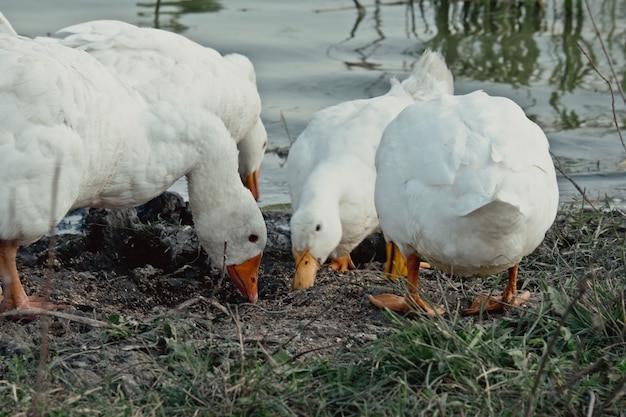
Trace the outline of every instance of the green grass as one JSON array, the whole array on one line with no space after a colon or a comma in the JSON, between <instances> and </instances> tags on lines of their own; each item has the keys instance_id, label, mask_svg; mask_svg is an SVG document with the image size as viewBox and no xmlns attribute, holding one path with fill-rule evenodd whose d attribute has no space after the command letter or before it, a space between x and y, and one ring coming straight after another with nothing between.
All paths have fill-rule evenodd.
<instances>
[{"instance_id":1,"label":"green grass","mask_svg":"<svg viewBox=\"0 0 626 417\"><path fill-rule=\"evenodd\" d=\"M162 416L185 415L290 416L522 416L624 416L626 411L626 270L625 251L626 217L616 212L562 212L540 248L523 263L524 275L534 277L524 285L537 286L542 298L530 308L509 315L469 319L453 313L435 319L421 315L411 320L389 313L389 326L394 330L390 336L320 359L293 360L282 349L270 354L262 345L230 340L212 332L209 323L184 314L161 316L145 324L113 317L114 328L96 331L89 345L59 351L54 338L50 341L53 352L45 373L48 379L45 390L38 394L34 387L37 376L37 362L23 350L3 358L0 367L0 416L39 414L47 416ZM107 364L127 354L136 354L137 381L120 380L115 371L97 380L73 375L84 361L86 370L107 369ZM24 337L18 325L6 327L18 339ZM150 381L148 390L140 378Z\"/></svg>"}]
</instances>

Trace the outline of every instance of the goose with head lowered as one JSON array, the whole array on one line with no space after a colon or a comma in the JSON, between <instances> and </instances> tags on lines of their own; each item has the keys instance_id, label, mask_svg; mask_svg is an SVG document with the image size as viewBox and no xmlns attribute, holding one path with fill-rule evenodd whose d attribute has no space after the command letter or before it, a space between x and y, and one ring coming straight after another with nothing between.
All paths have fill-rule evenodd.
<instances>
[{"instance_id":1,"label":"goose with head lowered","mask_svg":"<svg viewBox=\"0 0 626 417\"><path fill-rule=\"evenodd\" d=\"M320 264L332 257L330 268L343 271L354 267L350 253L362 240L378 228L379 224L374 203L375 168L374 159L384 128L402 109L415 102L429 99L443 93L452 93L453 83L451 74L439 53L427 50L420 58L410 76L402 82L392 79L390 90L385 94L374 98L349 101L318 111L290 149L287 162L288 170L288 183L293 213L290 221L292 248L296 264L296 270L293 287L297 289L307 288L313 285Z\"/></svg>"},{"instance_id":2,"label":"goose with head lowered","mask_svg":"<svg viewBox=\"0 0 626 417\"><path fill-rule=\"evenodd\" d=\"M221 119L202 108L163 101L146 100L144 96L121 80L91 55L56 43L30 39L8 34L0 34L0 270L2 280L2 297L0 311L38 307L52 309L57 307L34 296L27 296L19 279L16 261L17 247L31 243L52 230L68 211L80 207L102 207L117 208L137 206L160 194L179 178L187 176L189 200L199 241L211 259L219 265L224 264L230 276L243 295L253 302L258 298L258 271L266 240L266 227L261 213L252 195L242 184L238 174L236 145Z\"/></svg>"},{"instance_id":3,"label":"goose with head lowered","mask_svg":"<svg viewBox=\"0 0 626 417\"><path fill-rule=\"evenodd\" d=\"M196 105L217 113L231 131L239 149L239 172L242 180L256 199L260 198L259 175L267 144L267 132L259 115L261 106L256 85L256 74L253 64L246 56L235 53L222 56L213 49L204 47L180 35L157 29L139 27L124 22L108 20L99 20L74 25L59 30L54 37L38 37L42 41L60 42L67 46L87 51L111 69L126 82L138 90L148 99L159 101L166 100L184 105ZM9 20L0 12L0 32L17 35Z\"/></svg>"},{"instance_id":4,"label":"goose with head lowered","mask_svg":"<svg viewBox=\"0 0 626 417\"><path fill-rule=\"evenodd\" d=\"M432 306L419 296L419 261L424 258L434 267L454 276L467 277L482 277L506 270L508 274L507 284L501 296L479 295L465 312L469 314L485 311L498 311L509 306L516 306L529 299L529 291L517 297L517 275L519 262L540 244L556 216L559 198L556 177L547 139L540 127L527 118L523 110L511 100L477 91L466 95L443 95L429 101L408 106L386 128L376 155L376 177L375 202L382 230L387 240L397 245L408 262L408 294L405 298L388 293L369 297L374 305L405 313L415 305L432 315L444 312L441 308Z\"/></svg>"},{"instance_id":5,"label":"goose with head lowered","mask_svg":"<svg viewBox=\"0 0 626 417\"><path fill-rule=\"evenodd\" d=\"M111 20L95 20L66 27L56 32L53 37L42 39L61 43L66 46L86 51L118 75L121 79L141 93L148 101L164 101L183 106L196 106L216 114L225 124L239 148L239 169L242 180L251 191L256 199L260 199L259 174L267 143L267 132L260 117L261 103L256 84L256 74L253 64L246 56L236 53L222 55L215 50L201 45L181 35L154 28L142 28L128 23Z\"/></svg>"}]
</instances>

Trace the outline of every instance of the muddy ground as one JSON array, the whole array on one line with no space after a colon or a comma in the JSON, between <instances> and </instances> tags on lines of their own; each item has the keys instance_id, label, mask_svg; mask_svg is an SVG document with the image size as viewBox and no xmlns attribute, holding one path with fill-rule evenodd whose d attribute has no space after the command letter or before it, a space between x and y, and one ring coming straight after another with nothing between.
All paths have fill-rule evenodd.
<instances>
[{"instance_id":1,"label":"muddy ground","mask_svg":"<svg viewBox=\"0 0 626 417\"><path fill-rule=\"evenodd\" d=\"M383 277L384 243L381 234L374 234L352 253L357 270L341 273L321 268L314 287L299 291L291 290L294 262L291 254L288 224L290 213L283 211L264 212L268 227L268 242L261 266L258 303L252 305L242 298L233 283L208 261L197 240L188 207L178 195L167 194L136 210L85 209L84 223L79 234L68 234L46 237L18 252L18 267L27 293L43 295L49 287L49 297L52 301L73 305L77 310L66 310L51 318L49 332L50 356L63 355L74 359L63 362L70 383L76 377L88 386L98 382L115 367L120 378L141 379L134 364L145 362L146 348L136 349L137 339L110 344L107 352L90 348L103 340L103 332L110 332L106 324L124 323L126 330L134 324L139 334L143 324L175 318L186 320L214 337L244 346L260 347L272 355L281 350L295 360L330 355L385 336L392 330L390 315L373 307L368 300L368 295L388 291L402 293L402 281L391 282ZM495 284L488 280L457 281L430 270L422 270L420 285L423 295L443 305L453 314L469 306L473 295ZM0 319L0 356L10 358L15 354L35 359L38 355L41 333L39 319L20 324ZM0 380L6 379L8 362L4 361L0 366ZM497 282L495 286L500 291L505 282ZM160 343L153 340L150 350ZM521 272L520 286L525 283Z\"/></svg>"}]
</instances>

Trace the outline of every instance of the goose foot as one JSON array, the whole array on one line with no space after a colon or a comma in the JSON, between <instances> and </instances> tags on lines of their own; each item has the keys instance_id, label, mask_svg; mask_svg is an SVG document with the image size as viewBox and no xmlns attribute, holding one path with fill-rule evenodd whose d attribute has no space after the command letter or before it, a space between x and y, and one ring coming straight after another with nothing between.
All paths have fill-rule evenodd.
<instances>
[{"instance_id":1,"label":"goose foot","mask_svg":"<svg viewBox=\"0 0 626 417\"><path fill-rule=\"evenodd\" d=\"M331 263L329 265L330 268L337 271L344 272L348 271L350 269L355 269L355 266L351 258L350 253L342 257L332 259Z\"/></svg>"},{"instance_id":2,"label":"goose foot","mask_svg":"<svg viewBox=\"0 0 626 417\"><path fill-rule=\"evenodd\" d=\"M27 301L18 306L11 305L10 303L4 303L4 300L0 294L0 311L1 315L11 320L22 321L33 321L38 316L35 314L23 314L23 312L30 310L37 310L52 311L69 309L70 310L75 310L74 306L66 304L59 304L53 303L40 296L27 296Z\"/></svg>"},{"instance_id":3,"label":"goose foot","mask_svg":"<svg viewBox=\"0 0 626 417\"><path fill-rule=\"evenodd\" d=\"M433 309L431 306L420 298L408 295L403 297L392 294L385 293L375 296L370 295L369 300L374 306L381 309L386 308L399 313L407 313L411 311L415 311L415 306L417 306L428 315L433 317L439 315L443 315L445 311L442 306L437 307Z\"/></svg>"},{"instance_id":4,"label":"goose foot","mask_svg":"<svg viewBox=\"0 0 626 417\"><path fill-rule=\"evenodd\" d=\"M482 311L491 313L496 312L502 312L507 309L515 308L527 302L530 298L530 291L526 291L518 295L513 295L507 300L503 300L502 296L491 296L485 293L481 294L474 299L470 307L463 312L467 315L478 314Z\"/></svg>"}]
</instances>

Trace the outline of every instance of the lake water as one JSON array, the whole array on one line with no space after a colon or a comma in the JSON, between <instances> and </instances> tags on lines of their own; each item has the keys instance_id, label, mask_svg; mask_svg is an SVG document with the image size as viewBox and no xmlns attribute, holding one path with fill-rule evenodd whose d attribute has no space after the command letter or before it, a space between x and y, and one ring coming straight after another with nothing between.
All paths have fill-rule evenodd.
<instances>
[{"instance_id":1,"label":"lake water","mask_svg":"<svg viewBox=\"0 0 626 417\"><path fill-rule=\"evenodd\" d=\"M390 76L404 78L425 48L437 49L443 53L455 77L455 91L461 94L478 89L513 99L546 131L554 155L567 175L594 200L609 197L618 205L626 202L626 152L614 125L610 90L578 46L585 50L599 72L608 79L611 73L583 1L545 0L542 10L535 6L513 7L514 1L453 3L427 1L410 3L361 0L365 11L359 12L352 0L246 0L211 1L203 0L169 1L156 10L154 1L137 2L124 0L0 0L0 9L20 33L28 36L47 35L66 25L97 19L116 19L143 26L156 26L181 33L193 40L224 53L237 52L248 55L255 65L263 107L262 117L268 130L269 148L262 167L260 206L288 203L285 162L290 144L304 128L314 111L343 101L374 96L387 92ZM622 0L590 0L592 12L618 76L623 80L626 73L626 3ZM567 178L559 174L561 200L579 202L582 196ZM617 119L623 124L626 119L626 106L613 84L616 95ZM184 192L184 183L178 182L173 189Z\"/></svg>"}]
</instances>

